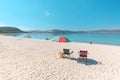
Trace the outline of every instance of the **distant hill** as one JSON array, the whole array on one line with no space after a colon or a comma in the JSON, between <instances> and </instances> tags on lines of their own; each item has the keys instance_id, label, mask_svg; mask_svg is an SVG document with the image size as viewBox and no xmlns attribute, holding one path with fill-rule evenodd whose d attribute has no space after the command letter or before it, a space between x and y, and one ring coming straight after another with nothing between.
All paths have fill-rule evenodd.
<instances>
[{"instance_id":1,"label":"distant hill","mask_svg":"<svg viewBox=\"0 0 120 80\"><path fill-rule=\"evenodd\" d=\"M49 33L53 34L66 33L87 33L94 34L92 33L105 34L115 34L120 33L120 29L116 30L99 30L85 31L77 31L63 30L54 29L52 30L40 31L41 30L28 31L31 33Z\"/></svg>"},{"instance_id":2,"label":"distant hill","mask_svg":"<svg viewBox=\"0 0 120 80\"><path fill-rule=\"evenodd\" d=\"M57 29L49 30L41 31L43 30L38 30L24 31L20 30L19 28L7 26L2 26L4 27L0 27L0 33L44 33L57 34L63 34L76 33L87 33L94 34L92 33L105 34L118 34L119 33L120 35L120 29L112 30L98 30L84 31L77 31L65 30L61 30Z\"/></svg>"},{"instance_id":3,"label":"distant hill","mask_svg":"<svg viewBox=\"0 0 120 80\"><path fill-rule=\"evenodd\" d=\"M110 34L108 33L112 34L116 34L119 33L120 35L120 29L116 30L118 29L114 30L116 29L112 30L96 30L90 31L86 31L86 33L95 33L106 34Z\"/></svg>"},{"instance_id":4,"label":"distant hill","mask_svg":"<svg viewBox=\"0 0 120 80\"><path fill-rule=\"evenodd\" d=\"M54 30L45 30L47 31L35 30L29 31L27 32L34 33L50 33L55 34L64 33L68 34L66 33L85 33L85 31L76 31L64 30L52 29Z\"/></svg>"},{"instance_id":5,"label":"distant hill","mask_svg":"<svg viewBox=\"0 0 120 80\"><path fill-rule=\"evenodd\" d=\"M26 31L23 31L15 27L3 26L4 27L0 27L0 33L24 33Z\"/></svg>"}]
</instances>

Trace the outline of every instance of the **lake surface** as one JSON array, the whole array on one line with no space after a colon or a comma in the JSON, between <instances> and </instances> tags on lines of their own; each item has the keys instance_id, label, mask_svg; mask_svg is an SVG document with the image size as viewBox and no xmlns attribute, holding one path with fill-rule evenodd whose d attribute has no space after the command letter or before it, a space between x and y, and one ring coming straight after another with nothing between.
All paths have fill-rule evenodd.
<instances>
[{"instance_id":1,"label":"lake surface","mask_svg":"<svg viewBox=\"0 0 120 80\"><path fill-rule=\"evenodd\" d=\"M120 34L94 34L80 33L74 33L72 34L6 34L9 36L17 36L15 37L23 38L28 35L32 37L30 38L39 39L46 39L46 38L50 39L55 36L64 36L71 40L73 42L80 42L87 43L92 42L96 44L103 44L116 45L120 46Z\"/></svg>"}]
</instances>

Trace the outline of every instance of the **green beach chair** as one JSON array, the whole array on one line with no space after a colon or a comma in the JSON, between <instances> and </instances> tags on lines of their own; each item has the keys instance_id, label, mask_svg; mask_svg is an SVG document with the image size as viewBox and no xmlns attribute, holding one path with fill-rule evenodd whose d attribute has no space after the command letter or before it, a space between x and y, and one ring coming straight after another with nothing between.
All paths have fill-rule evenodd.
<instances>
[{"instance_id":1,"label":"green beach chair","mask_svg":"<svg viewBox=\"0 0 120 80\"><path fill-rule=\"evenodd\" d=\"M63 53L64 55L68 55L70 58L70 55L74 52L72 51L71 53L69 49L63 49Z\"/></svg>"}]
</instances>

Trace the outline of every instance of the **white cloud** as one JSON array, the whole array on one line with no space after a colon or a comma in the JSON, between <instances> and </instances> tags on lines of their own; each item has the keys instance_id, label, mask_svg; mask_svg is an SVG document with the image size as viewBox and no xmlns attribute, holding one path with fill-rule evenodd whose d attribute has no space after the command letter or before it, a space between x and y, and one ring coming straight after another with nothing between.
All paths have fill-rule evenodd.
<instances>
[{"instance_id":1,"label":"white cloud","mask_svg":"<svg viewBox=\"0 0 120 80\"><path fill-rule=\"evenodd\" d=\"M51 14L46 10L45 9L44 13L46 16L50 16Z\"/></svg>"}]
</instances>

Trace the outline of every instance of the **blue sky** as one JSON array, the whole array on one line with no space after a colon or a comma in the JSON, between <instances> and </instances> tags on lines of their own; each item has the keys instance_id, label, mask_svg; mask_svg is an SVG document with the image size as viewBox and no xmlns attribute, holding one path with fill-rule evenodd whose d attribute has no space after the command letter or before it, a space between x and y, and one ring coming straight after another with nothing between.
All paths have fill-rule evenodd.
<instances>
[{"instance_id":1,"label":"blue sky","mask_svg":"<svg viewBox=\"0 0 120 80\"><path fill-rule=\"evenodd\" d=\"M120 0L0 0L0 26L14 26L19 28L23 30L47 30L54 29L71 30L89 30L108 29L120 29Z\"/></svg>"}]
</instances>

